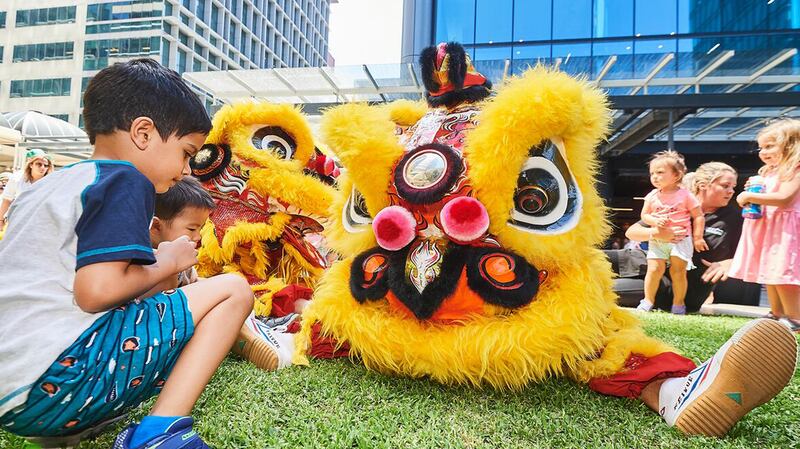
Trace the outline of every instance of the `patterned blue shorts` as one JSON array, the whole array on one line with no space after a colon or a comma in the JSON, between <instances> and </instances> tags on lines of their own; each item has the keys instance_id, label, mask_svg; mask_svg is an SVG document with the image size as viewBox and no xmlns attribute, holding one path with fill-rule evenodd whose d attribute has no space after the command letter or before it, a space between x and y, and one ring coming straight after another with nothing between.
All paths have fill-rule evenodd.
<instances>
[{"instance_id":1,"label":"patterned blue shorts","mask_svg":"<svg viewBox=\"0 0 800 449\"><path fill-rule=\"evenodd\" d=\"M74 434L136 406L159 392L182 350L194 333L194 325L185 295L181 290L170 290L146 299L129 303L108 312L97 320L67 349L58 358L32 386L26 403L0 417L0 426L13 433L24 436L54 436Z\"/></svg>"}]
</instances>

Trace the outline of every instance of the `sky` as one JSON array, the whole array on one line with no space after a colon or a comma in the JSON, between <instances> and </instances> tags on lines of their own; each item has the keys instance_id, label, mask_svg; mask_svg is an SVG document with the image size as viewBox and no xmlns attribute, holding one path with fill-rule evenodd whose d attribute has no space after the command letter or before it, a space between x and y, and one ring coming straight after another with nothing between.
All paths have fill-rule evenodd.
<instances>
[{"instance_id":1,"label":"sky","mask_svg":"<svg viewBox=\"0 0 800 449\"><path fill-rule=\"evenodd\" d=\"M329 47L337 66L348 65L394 63L400 62L402 25L402 10L403 0L337 0L339 2L331 5L329 37Z\"/></svg>"}]
</instances>

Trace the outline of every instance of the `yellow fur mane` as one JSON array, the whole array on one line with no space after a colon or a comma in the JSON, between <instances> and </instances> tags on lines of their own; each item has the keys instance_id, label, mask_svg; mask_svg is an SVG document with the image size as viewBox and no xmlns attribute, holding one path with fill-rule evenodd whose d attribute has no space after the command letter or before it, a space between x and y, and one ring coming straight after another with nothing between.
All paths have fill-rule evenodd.
<instances>
[{"instance_id":1,"label":"yellow fur mane","mask_svg":"<svg viewBox=\"0 0 800 449\"><path fill-rule=\"evenodd\" d=\"M349 289L353 256L375 246L375 236L369 226L357 233L347 232L342 226L342 208L353 187L362 194L372 217L389 203L387 192L394 164L404 152L393 132L393 119L387 121L385 111L363 105L345 105L327 112L322 127L326 141L341 160L349 177L341 182L342 190L331 205L328 235L331 245L347 257L324 274L310 306L305 312L294 363L308 364L303 351L309 346L311 326L318 321L324 333L350 343L353 353L370 369L416 377L426 376L443 383L487 384L499 388L518 388L551 375L566 375L583 382L618 372L631 352L652 356L672 348L643 334L635 317L616 306L610 264L596 247L609 233L605 207L594 187L598 165L593 149L606 133L610 118L604 95L585 82L539 67L509 81L495 96L480 103L476 127L470 131L464 145L464 157L469 165L468 177L476 197L486 208L490 217L490 232L501 244L548 274L534 301L518 309L492 316L478 316L456 325L410 319L392 309L384 299L357 303ZM531 149L548 138L563 142L564 156L582 196L583 206L579 222L573 228L558 234L534 234L508 225L518 174ZM393 112L389 116L418 117L417 110L409 107L407 113Z\"/></svg>"}]
</instances>

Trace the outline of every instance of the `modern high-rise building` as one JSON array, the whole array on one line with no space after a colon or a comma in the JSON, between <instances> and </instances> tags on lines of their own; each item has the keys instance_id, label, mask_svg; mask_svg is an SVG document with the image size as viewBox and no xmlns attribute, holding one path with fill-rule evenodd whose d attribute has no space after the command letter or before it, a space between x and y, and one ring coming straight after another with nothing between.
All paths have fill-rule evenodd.
<instances>
[{"instance_id":1,"label":"modern high-rise building","mask_svg":"<svg viewBox=\"0 0 800 449\"><path fill-rule=\"evenodd\" d=\"M82 126L81 97L90 78L101 69L117 62L139 57L151 57L180 73L217 70L286 67L316 67L325 65L328 58L329 0L35 0L1 0L0 5L0 111L36 110Z\"/></svg>"}]
</instances>

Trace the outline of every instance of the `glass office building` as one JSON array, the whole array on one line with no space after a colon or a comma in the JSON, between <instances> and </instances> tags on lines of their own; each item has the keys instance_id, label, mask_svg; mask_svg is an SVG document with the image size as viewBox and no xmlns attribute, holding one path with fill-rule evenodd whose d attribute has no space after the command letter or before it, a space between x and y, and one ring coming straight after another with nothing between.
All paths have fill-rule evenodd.
<instances>
[{"instance_id":1,"label":"glass office building","mask_svg":"<svg viewBox=\"0 0 800 449\"><path fill-rule=\"evenodd\" d=\"M518 73L536 62L556 64L564 71L597 77L610 56L616 56L616 61L603 79L627 79L647 76L666 53L676 55L658 72L657 77L693 76L710 61L727 50L735 50L737 57L717 70L716 76L741 74L785 48L798 48L800 41L800 1L794 0L439 0L432 3L433 17L432 42L457 41L468 47L476 61L511 61L510 74ZM792 73L800 64L800 56L796 55L782 63L774 72ZM681 86L656 88L652 93L676 93ZM495 71L504 70L501 64L483 63L484 70ZM723 88L704 85L703 92L714 92Z\"/></svg>"},{"instance_id":2,"label":"glass office building","mask_svg":"<svg viewBox=\"0 0 800 449\"><path fill-rule=\"evenodd\" d=\"M800 117L800 0L408 0L404 5L402 53L404 62L414 63L423 48L443 41L461 41L473 58L476 68L496 82L540 63L592 80L609 94L614 114L611 135L598 149L604 164L603 194L622 217L633 220L641 205L630 196L642 196L650 190L645 164L652 153L671 146L685 155L690 169L707 160L724 160L738 169L743 177L754 173L760 163L753 153L755 135L768 120L783 116Z\"/></svg>"},{"instance_id":3,"label":"glass office building","mask_svg":"<svg viewBox=\"0 0 800 449\"><path fill-rule=\"evenodd\" d=\"M234 69L252 69L282 67L318 67L326 64L328 53L329 0L38 0L34 2L9 0L0 2L0 111L37 110L81 125L81 96L91 77L101 69L114 63L140 57L151 57L180 73Z\"/></svg>"}]
</instances>

